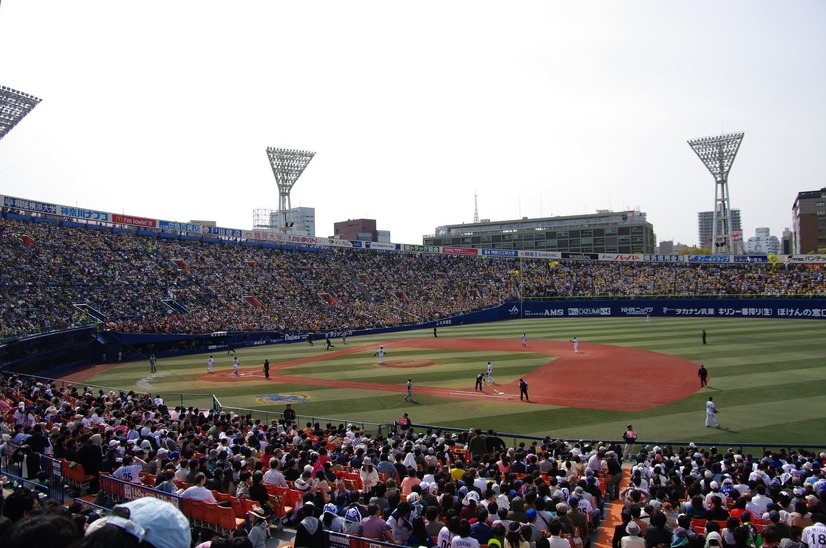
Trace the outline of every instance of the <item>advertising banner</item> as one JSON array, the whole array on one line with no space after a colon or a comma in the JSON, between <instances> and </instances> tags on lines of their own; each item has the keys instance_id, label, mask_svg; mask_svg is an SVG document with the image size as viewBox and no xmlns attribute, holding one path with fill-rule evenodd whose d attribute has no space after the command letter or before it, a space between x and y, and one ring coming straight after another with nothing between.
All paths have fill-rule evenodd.
<instances>
[{"instance_id":1,"label":"advertising banner","mask_svg":"<svg viewBox=\"0 0 826 548\"><path fill-rule=\"evenodd\" d=\"M643 260L643 255L639 254L610 254L603 253L599 254L599 261L627 262L634 262Z\"/></svg>"},{"instance_id":2,"label":"advertising banner","mask_svg":"<svg viewBox=\"0 0 826 548\"><path fill-rule=\"evenodd\" d=\"M563 252L561 257L565 259L578 260L599 260L599 254L595 253L577 253Z\"/></svg>"},{"instance_id":3,"label":"advertising banner","mask_svg":"<svg viewBox=\"0 0 826 548\"><path fill-rule=\"evenodd\" d=\"M392 243L376 242L367 242L367 247L371 249L391 251L397 250L397 245Z\"/></svg>"},{"instance_id":4,"label":"advertising banner","mask_svg":"<svg viewBox=\"0 0 826 548\"><path fill-rule=\"evenodd\" d=\"M483 256L500 257L517 257L520 253L516 250L501 250L481 249L479 253Z\"/></svg>"},{"instance_id":5,"label":"advertising banner","mask_svg":"<svg viewBox=\"0 0 826 548\"><path fill-rule=\"evenodd\" d=\"M728 263L733 262L731 256L725 255L687 255L686 258L687 262L694 263Z\"/></svg>"},{"instance_id":6,"label":"advertising banner","mask_svg":"<svg viewBox=\"0 0 826 548\"><path fill-rule=\"evenodd\" d=\"M4 196L3 199L3 205L8 208L24 210L53 215L58 215L58 205L17 198Z\"/></svg>"},{"instance_id":7,"label":"advertising banner","mask_svg":"<svg viewBox=\"0 0 826 548\"><path fill-rule=\"evenodd\" d=\"M443 254L454 255L466 255L464 256L478 255L480 250L474 248L449 247L445 246L441 248Z\"/></svg>"},{"instance_id":8,"label":"advertising banner","mask_svg":"<svg viewBox=\"0 0 826 548\"><path fill-rule=\"evenodd\" d=\"M403 251L409 252L420 253L440 253L441 251L440 246L420 245L403 244L401 247Z\"/></svg>"},{"instance_id":9,"label":"advertising banner","mask_svg":"<svg viewBox=\"0 0 826 548\"><path fill-rule=\"evenodd\" d=\"M826 255L820 254L807 254L805 255L789 255L786 260L788 263L797 264L803 263L804 264L819 264L826 263Z\"/></svg>"},{"instance_id":10,"label":"advertising banner","mask_svg":"<svg viewBox=\"0 0 826 548\"><path fill-rule=\"evenodd\" d=\"M648 262L683 262L683 257L679 255L673 254L642 254L643 261Z\"/></svg>"},{"instance_id":11,"label":"advertising banner","mask_svg":"<svg viewBox=\"0 0 826 548\"><path fill-rule=\"evenodd\" d=\"M198 233L202 232L201 226L197 224L188 223L184 223L165 221L158 221L158 228L165 230L169 230L179 232L194 232Z\"/></svg>"},{"instance_id":12,"label":"advertising banner","mask_svg":"<svg viewBox=\"0 0 826 548\"><path fill-rule=\"evenodd\" d=\"M110 222L110 213L85 209L76 207L64 206L59 206L59 215L92 221Z\"/></svg>"},{"instance_id":13,"label":"advertising banner","mask_svg":"<svg viewBox=\"0 0 826 548\"><path fill-rule=\"evenodd\" d=\"M141 484L123 481L101 473L99 477L101 490L112 495L116 501L128 501L143 497L151 497L166 501L176 505L179 509L183 510L182 498L174 495L146 487Z\"/></svg>"},{"instance_id":14,"label":"advertising banner","mask_svg":"<svg viewBox=\"0 0 826 548\"><path fill-rule=\"evenodd\" d=\"M242 238L243 234L242 230L210 226L204 226L202 231L206 234L223 237L234 238Z\"/></svg>"},{"instance_id":15,"label":"advertising banner","mask_svg":"<svg viewBox=\"0 0 826 548\"><path fill-rule=\"evenodd\" d=\"M118 224L123 224L142 227L151 228L157 227L157 221L153 219L117 214L112 214L112 222Z\"/></svg>"},{"instance_id":16,"label":"advertising banner","mask_svg":"<svg viewBox=\"0 0 826 548\"><path fill-rule=\"evenodd\" d=\"M558 260L562 258L562 253L558 252L546 251L534 251L526 250L524 251L519 251L518 254L520 257L527 258L550 259L554 260Z\"/></svg>"}]
</instances>

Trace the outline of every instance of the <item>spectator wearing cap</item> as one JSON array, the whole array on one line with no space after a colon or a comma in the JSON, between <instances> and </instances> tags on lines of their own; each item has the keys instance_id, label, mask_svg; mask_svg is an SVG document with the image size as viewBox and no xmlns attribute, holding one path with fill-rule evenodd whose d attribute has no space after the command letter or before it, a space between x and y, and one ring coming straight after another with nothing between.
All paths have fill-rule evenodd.
<instances>
[{"instance_id":1,"label":"spectator wearing cap","mask_svg":"<svg viewBox=\"0 0 826 548\"><path fill-rule=\"evenodd\" d=\"M529 508L526 512L526 521L522 524L529 527L531 531L531 536L530 540L534 543L543 536L542 530L536 524L538 517L537 511L533 508Z\"/></svg>"},{"instance_id":2,"label":"spectator wearing cap","mask_svg":"<svg viewBox=\"0 0 826 548\"><path fill-rule=\"evenodd\" d=\"M646 543L644 539L640 537L641 530L639 526L636 522L632 521L626 525L626 536L621 539L620 544L620 548L646 548Z\"/></svg>"},{"instance_id":3,"label":"spectator wearing cap","mask_svg":"<svg viewBox=\"0 0 826 548\"><path fill-rule=\"evenodd\" d=\"M567 503L563 502L558 502L555 507L557 515L557 520L562 524L562 530L563 534L572 534L574 529L574 525L569 516L570 508Z\"/></svg>"},{"instance_id":4,"label":"spectator wearing cap","mask_svg":"<svg viewBox=\"0 0 826 548\"><path fill-rule=\"evenodd\" d=\"M269 535L267 530L268 526L267 518L262 508L254 505L248 513L251 519L250 528L247 537L253 548L265 548L267 539Z\"/></svg>"},{"instance_id":5,"label":"spectator wearing cap","mask_svg":"<svg viewBox=\"0 0 826 548\"><path fill-rule=\"evenodd\" d=\"M153 548L189 548L192 542L188 519L171 503L151 497L142 497L116 507L108 517L96 520L87 528L85 538L74 546L78 548L105 548L113 546L135 545L134 538L139 542Z\"/></svg>"},{"instance_id":6,"label":"spectator wearing cap","mask_svg":"<svg viewBox=\"0 0 826 548\"><path fill-rule=\"evenodd\" d=\"M589 523L588 517L581 511L580 506L581 498L574 496L569 499L569 508L568 517L576 529L579 528L580 534L583 540L583 544L587 544L587 540L590 534Z\"/></svg>"},{"instance_id":7,"label":"spectator wearing cap","mask_svg":"<svg viewBox=\"0 0 826 548\"><path fill-rule=\"evenodd\" d=\"M614 527L612 539L612 548L621 548L621 539L628 535L626 529L628 525L632 520L631 511L627 508L623 508L620 515L621 522Z\"/></svg>"}]
</instances>

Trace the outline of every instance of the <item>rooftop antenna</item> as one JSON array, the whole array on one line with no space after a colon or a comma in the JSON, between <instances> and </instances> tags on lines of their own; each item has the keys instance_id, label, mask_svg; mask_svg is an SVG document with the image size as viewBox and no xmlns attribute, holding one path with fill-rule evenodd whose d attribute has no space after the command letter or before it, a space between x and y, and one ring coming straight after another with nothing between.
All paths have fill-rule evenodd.
<instances>
[{"instance_id":1,"label":"rooftop antenna","mask_svg":"<svg viewBox=\"0 0 826 548\"><path fill-rule=\"evenodd\" d=\"M474 212L473 223L479 223L478 204L477 198L477 194L475 192L474 194Z\"/></svg>"},{"instance_id":2,"label":"rooftop antenna","mask_svg":"<svg viewBox=\"0 0 826 548\"><path fill-rule=\"evenodd\" d=\"M713 225L711 247L712 254L734 254L734 239L730 206L728 183L727 177L744 136L742 132L689 140L688 143L715 179L715 201L712 221Z\"/></svg>"}]
</instances>

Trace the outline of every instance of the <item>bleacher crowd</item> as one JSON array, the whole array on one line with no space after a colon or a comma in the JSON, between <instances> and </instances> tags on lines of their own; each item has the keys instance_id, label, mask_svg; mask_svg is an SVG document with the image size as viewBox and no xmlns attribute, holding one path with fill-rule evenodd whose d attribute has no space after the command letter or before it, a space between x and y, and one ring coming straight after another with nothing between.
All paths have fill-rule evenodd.
<instances>
[{"instance_id":1,"label":"bleacher crowd","mask_svg":"<svg viewBox=\"0 0 826 548\"><path fill-rule=\"evenodd\" d=\"M18 487L2 501L1 545L6 546L138 546L179 548L234 545L263 546L274 524L295 527L295 547L324 547L324 530L406 546L525 548L589 548L610 504L622 505L621 520L613 535L614 548L777 548L817 548L817 534L823 535L826 453L778 451L753 456L729 450L643 446L623 468L619 444L550 439L510 447L492 431L475 430L457 433L399 428L385 436L371 435L350 424L298 423L289 405L281 419L266 423L245 415L169 406L148 394L114 392L8 377L0 385L0 402L3 470L15 469L29 480L43 479L38 453L66 462L87 479L90 492L99 492L98 504L111 506L104 484L107 478L139 484L183 498L183 513L171 504L148 496L118 506L104 516L77 504L67 509ZM232 515L230 526L211 519L223 511ZM221 537L208 540L213 529L222 533Z\"/></svg>"},{"instance_id":2,"label":"bleacher crowd","mask_svg":"<svg viewBox=\"0 0 826 548\"><path fill-rule=\"evenodd\" d=\"M556 297L722 295L826 295L826 277L819 266L752 264L720 265L628 263L529 260L357 250L321 249L313 251L244 245L238 242L210 243L150 236L104 227L79 228L15 218L4 211L0 223L0 334L66 327L91 317L75 304L85 303L106 318L102 328L135 333L203 333L232 330L251 330L305 333L394 326L420 323L496 306L508 300Z\"/></svg>"}]
</instances>

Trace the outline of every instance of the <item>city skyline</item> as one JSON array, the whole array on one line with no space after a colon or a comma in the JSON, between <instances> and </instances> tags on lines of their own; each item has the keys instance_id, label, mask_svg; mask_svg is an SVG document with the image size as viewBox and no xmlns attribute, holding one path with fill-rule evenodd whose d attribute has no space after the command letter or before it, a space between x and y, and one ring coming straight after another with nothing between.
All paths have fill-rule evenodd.
<instances>
[{"instance_id":1,"label":"city skyline","mask_svg":"<svg viewBox=\"0 0 826 548\"><path fill-rule=\"evenodd\" d=\"M73 5L47 0L35 4L11 0L0 5L0 47L11 54L0 59L0 83L43 99L0 143L0 194L174 221L206 219L228 228L252 228L254 209L278 209L278 191L265 151L270 146L317 152L291 193L292 207L315 207L317 236L331 236L335 221L371 218L398 243L419 243L439 225L473 222L476 195L480 218L496 221L639 209L647 214L659 241L697 244L697 214L714 207L714 181L686 141L739 130L746 134L729 176L731 207L742 211L744 235L766 226L777 236L790 225L796 193L821 188L826 139L818 125L826 116L822 97L826 76L816 70L826 39L820 29L826 18L826 5L810 0L781 6L767 1L715 3L709 0L685 4L592 2L574 5L530 1L506 8L495 2L420 3L413 9L373 1L347 6L325 1L310 5L254 1L228 10L216 2L182 2L133 9L96 0Z\"/></svg>"}]
</instances>

